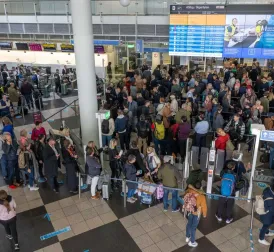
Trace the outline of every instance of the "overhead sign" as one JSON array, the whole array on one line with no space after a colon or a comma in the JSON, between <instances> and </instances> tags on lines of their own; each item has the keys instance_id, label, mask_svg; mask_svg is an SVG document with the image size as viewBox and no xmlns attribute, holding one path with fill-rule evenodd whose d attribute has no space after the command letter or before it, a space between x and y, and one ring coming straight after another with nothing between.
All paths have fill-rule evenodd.
<instances>
[{"instance_id":1,"label":"overhead sign","mask_svg":"<svg viewBox=\"0 0 274 252\"><path fill-rule=\"evenodd\" d=\"M41 44L33 43L29 43L29 47L31 51L42 51L42 48Z\"/></svg>"},{"instance_id":2,"label":"overhead sign","mask_svg":"<svg viewBox=\"0 0 274 252\"><path fill-rule=\"evenodd\" d=\"M170 8L170 12L171 14L190 13L204 13L204 12L213 14L214 13L224 13L225 11L226 6L224 5L171 5Z\"/></svg>"},{"instance_id":3,"label":"overhead sign","mask_svg":"<svg viewBox=\"0 0 274 252\"><path fill-rule=\"evenodd\" d=\"M27 43L16 43L17 50L21 50L25 51L29 50L29 47Z\"/></svg>"},{"instance_id":4,"label":"overhead sign","mask_svg":"<svg viewBox=\"0 0 274 252\"><path fill-rule=\"evenodd\" d=\"M262 130L261 133L260 140L265 141L267 141L274 142L274 131Z\"/></svg>"},{"instance_id":5,"label":"overhead sign","mask_svg":"<svg viewBox=\"0 0 274 252\"><path fill-rule=\"evenodd\" d=\"M74 52L74 45L68 44L61 44L60 47L61 47L61 51L64 52Z\"/></svg>"},{"instance_id":6,"label":"overhead sign","mask_svg":"<svg viewBox=\"0 0 274 252\"><path fill-rule=\"evenodd\" d=\"M0 42L0 49L3 50L11 50L12 48L12 42Z\"/></svg>"},{"instance_id":7,"label":"overhead sign","mask_svg":"<svg viewBox=\"0 0 274 252\"><path fill-rule=\"evenodd\" d=\"M160 52L164 53L165 52L169 52L169 49L167 48L144 48L144 52Z\"/></svg>"},{"instance_id":8,"label":"overhead sign","mask_svg":"<svg viewBox=\"0 0 274 252\"><path fill-rule=\"evenodd\" d=\"M120 41L118 40L93 40L95 46L96 45L119 45L120 43ZM70 42L73 46L74 44L74 39L71 39Z\"/></svg>"},{"instance_id":9,"label":"overhead sign","mask_svg":"<svg viewBox=\"0 0 274 252\"><path fill-rule=\"evenodd\" d=\"M136 41L136 53L144 53L144 40L138 39Z\"/></svg>"},{"instance_id":10,"label":"overhead sign","mask_svg":"<svg viewBox=\"0 0 274 252\"><path fill-rule=\"evenodd\" d=\"M52 44L46 43L48 44L42 44L44 51L48 51L55 52L56 50L56 44Z\"/></svg>"}]
</instances>

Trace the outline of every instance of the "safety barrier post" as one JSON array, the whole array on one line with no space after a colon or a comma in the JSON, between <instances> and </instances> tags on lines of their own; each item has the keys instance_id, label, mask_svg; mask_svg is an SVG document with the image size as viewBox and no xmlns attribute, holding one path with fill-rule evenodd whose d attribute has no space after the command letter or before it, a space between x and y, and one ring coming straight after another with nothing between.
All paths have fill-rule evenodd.
<instances>
[{"instance_id":1,"label":"safety barrier post","mask_svg":"<svg viewBox=\"0 0 274 252\"><path fill-rule=\"evenodd\" d=\"M190 167L189 160L189 152L190 142L190 138L187 138L186 147L185 163L184 166L185 164L184 171L184 179L188 178L189 174L189 165Z\"/></svg>"},{"instance_id":2,"label":"safety barrier post","mask_svg":"<svg viewBox=\"0 0 274 252\"><path fill-rule=\"evenodd\" d=\"M254 252L254 247L253 236L252 232L253 226L254 210L254 199L252 199L251 209L251 213L250 228L250 242L251 252Z\"/></svg>"},{"instance_id":3,"label":"safety barrier post","mask_svg":"<svg viewBox=\"0 0 274 252\"><path fill-rule=\"evenodd\" d=\"M25 125L25 121L24 108L24 98L25 97L21 96L21 107L23 120L23 124Z\"/></svg>"},{"instance_id":4,"label":"safety barrier post","mask_svg":"<svg viewBox=\"0 0 274 252\"><path fill-rule=\"evenodd\" d=\"M74 99L74 104L75 116L77 115L76 106L76 101Z\"/></svg>"},{"instance_id":5,"label":"safety barrier post","mask_svg":"<svg viewBox=\"0 0 274 252\"><path fill-rule=\"evenodd\" d=\"M122 181L122 188L124 188L124 196L123 194L124 200L124 207L126 207L126 181L124 178Z\"/></svg>"},{"instance_id":6,"label":"safety barrier post","mask_svg":"<svg viewBox=\"0 0 274 252\"><path fill-rule=\"evenodd\" d=\"M80 200L81 196L81 174L79 171L78 176L78 181L79 193L78 195Z\"/></svg>"}]
</instances>

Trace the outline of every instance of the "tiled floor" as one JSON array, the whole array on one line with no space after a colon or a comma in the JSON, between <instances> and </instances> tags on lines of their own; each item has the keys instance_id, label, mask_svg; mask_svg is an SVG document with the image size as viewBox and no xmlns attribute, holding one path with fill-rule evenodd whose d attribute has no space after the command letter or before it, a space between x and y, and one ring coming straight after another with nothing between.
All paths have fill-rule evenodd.
<instances>
[{"instance_id":1,"label":"tiled floor","mask_svg":"<svg viewBox=\"0 0 274 252\"><path fill-rule=\"evenodd\" d=\"M236 201L234 208L234 221L230 224L218 223L214 216L217 208L217 200L207 199L208 207L208 215L206 219L201 219L196 234L198 248L190 248L185 241L186 220L181 213L163 212L163 205L156 201L151 207L139 203L131 204L127 203L126 209L123 205L123 199L118 192L114 192L108 201L100 200L91 200L89 191L82 193L81 198L68 192L65 175L60 173L58 180L62 180L65 184L60 187L60 194L54 193L47 183L39 184L39 191L31 192L26 188L22 188L11 191L4 185L4 181L0 178L0 185L14 197L17 203L17 209L18 229L21 252L82 252L86 251L93 252L133 252L137 251L150 252L169 252L173 251L180 252L213 252L217 251L226 252L250 251L249 233L250 211L251 205L244 201ZM56 95L54 100L52 93L50 98L44 99L45 107L42 113L44 119L50 116L77 98L78 93L74 92L62 98ZM70 105L62 115L67 125L76 131L79 127L79 116L75 115L75 107ZM255 246L255 251L266 252L268 248L257 243L260 225L258 219L254 218L253 225L253 238ZM0 227L0 252L13 252L10 241L4 239L4 230ZM32 112L25 118L27 125L14 128L17 137L21 129L25 128L30 133L34 126ZM60 127L61 123L60 115L56 115L50 121L42 123L47 130ZM70 231L48 239L41 241L40 236L59 230L66 227L71 227ZM44 218L46 213L50 213L50 221ZM214 190L218 192L218 181L214 185Z\"/></svg>"}]
</instances>

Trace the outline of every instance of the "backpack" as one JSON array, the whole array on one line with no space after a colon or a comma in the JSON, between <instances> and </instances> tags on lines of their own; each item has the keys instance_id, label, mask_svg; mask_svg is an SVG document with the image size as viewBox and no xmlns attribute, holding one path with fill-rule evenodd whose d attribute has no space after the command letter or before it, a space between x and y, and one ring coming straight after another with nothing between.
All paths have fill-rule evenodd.
<instances>
[{"instance_id":1,"label":"backpack","mask_svg":"<svg viewBox=\"0 0 274 252\"><path fill-rule=\"evenodd\" d=\"M235 148L231 140L229 139L226 143L226 151L234 151Z\"/></svg>"},{"instance_id":2,"label":"backpack","mask_svg":"<svg viewBox=\"0 0 274 252\"><path fill-rule=\"evenodd\" d=\"M263 215L268 213L270 211L265 211L264 202L265 201L268 200L272 200L274 199L270 197L265 199L265 200L263 198L261 195L257 195L256 197L255 204L255 210L259 215Z\"/></svg>"},{"instance_id":3,"label":"backpack","mask_svg":"<svg viewBox=\"0 0 274 252\"><path fill-rule=\"evenodd\" d=\"M221 195L226 196L231 196L234 190L235 186L236 179L234 175L230 173L225 173L222 178L221 183Z\"/></svg>"},{"instance_id":4,"label":"backpack","mask_svg":"<svg viewBox=\"0 0 274 252\"><path fill-rule=\"evenodd\" d=\"M18 165L20 169L24 169L26 166L25 160L24 151L20 151L19 155L18 156Z\"/></svg>"},{"instance_id":5,"label":"backpack","mask_svg":"<svg viewBox=\"0 0 274 252\"><path fill-rule=\"evenodd\" d=\"M147 138L148 134L148 130L147 123L145 122L140 122L139 127L139 134L141 138Z\"/></svg>"},{"instance_id":6,"label":"backpack","mask_svg":"<svg viewBox=\"0 0 274 252\"><path fill-rule=\"evenodd\" d=\"M202 182L203 178L203 173L201 169L196 169L198 170L192 170L189 175L188 179L186 181L187 185L196 185L194 184L198 181Z\"/></svg>"},{"instance_id":7,"label":"backpack","mask_svg":"<svg viewBox=\"0 0 274 252\"><path fill-rule=\"evenodd\" d=\"M183 201L184 201L183 209L184 211L184 215L185 217L187 213L192 213L197 212L197 199L194 193L187 193L184 197Z\"/></svg>"},{"instance_id":8,"label":"backpack","mask_svg":"<svg viewBox=\"0 0 274 252\"><path fill-rule=\"evenodd\" d=\"M263 153L260 157L260 162L263 163L268 163L270 159L270 154L268 153Z\"/></svg>"},{"instance_id":9,"label":"backpack","mask_svg":"<svg viewBox=\"0 0 274 252\"><path fill-rule=\"evenodd\" d=\"M160 123L162 124L158 124L156 121L155 124L155 129L154 134L156 139L161 140L163 140L165 137L165 128L163 122Z\"/></svg>"},{"instance_id":10,"label":"backpack","mask_svg":"<svg viewBox=\"0 0 274 252\"><path fill-rule=\"evenodd\" d=\"M104 134L109 134L109 120L105 119L102 121L101 127L103 135Z\"/></svg>"},{"instance_id":11,"label":"backpack","mask_svg":"<svg viewBox=\"0 0 274 252\"><path fill-rule=\"evenodd\" d=\"M38 80L37 75L35 73L32 77L32 81L35 82L39 81Z\"/></svg>"}]
</instances>

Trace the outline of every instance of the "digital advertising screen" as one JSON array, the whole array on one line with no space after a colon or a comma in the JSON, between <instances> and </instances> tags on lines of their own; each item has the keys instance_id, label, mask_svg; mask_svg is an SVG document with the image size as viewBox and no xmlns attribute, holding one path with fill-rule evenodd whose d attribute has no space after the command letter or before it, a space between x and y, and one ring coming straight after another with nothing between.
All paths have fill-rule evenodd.
<instances>
[{"instance_id":1,"label":"digital advertising screen","mask_svg":"<svg viewBox=\"0 0 274 252\"><path fill-rule=\"evenodd\" d=\"M227 10L228 6L218 5L171 5L170 14L169 39L169 55L186 56L221 57L256 58L265 58L270 59L274 58L274 15L268 14L252 14L257 11L252 11L248 14L250 8L245 8L247 14L240 13L236 14L230 12L238 12L235 8L231 11Z\"/></svg>"}]
</instances>

